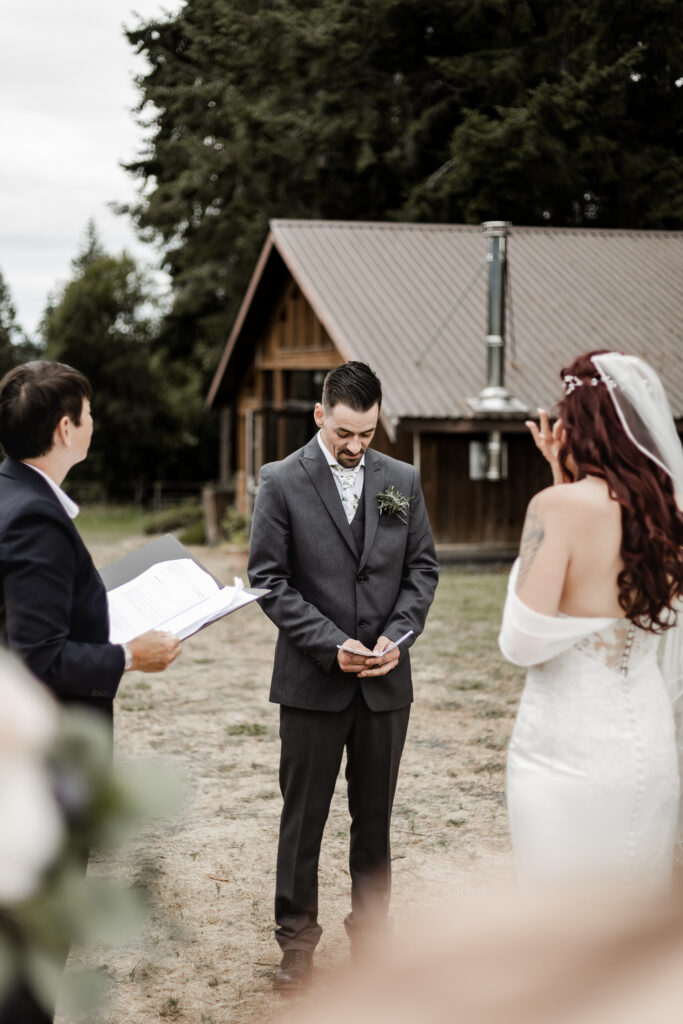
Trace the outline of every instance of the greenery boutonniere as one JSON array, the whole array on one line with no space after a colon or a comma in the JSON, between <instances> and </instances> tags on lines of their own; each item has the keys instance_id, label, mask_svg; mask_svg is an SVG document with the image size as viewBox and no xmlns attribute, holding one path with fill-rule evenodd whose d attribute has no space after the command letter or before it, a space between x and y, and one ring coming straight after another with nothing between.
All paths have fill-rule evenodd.
<instances>
[{"instance_id":1,"label":"greenery boutonniere","mask_svg":"<svg viewBox=\"0 0 683 1024\"><path fill-rule=\"evenodd\" d=\"M378 515L395 515L402 523L407 524L408 520L410 501L411 499L405 496L392 485L390 485L383 491L378 493L377 498Z\"/></svg>"}]
</instances>

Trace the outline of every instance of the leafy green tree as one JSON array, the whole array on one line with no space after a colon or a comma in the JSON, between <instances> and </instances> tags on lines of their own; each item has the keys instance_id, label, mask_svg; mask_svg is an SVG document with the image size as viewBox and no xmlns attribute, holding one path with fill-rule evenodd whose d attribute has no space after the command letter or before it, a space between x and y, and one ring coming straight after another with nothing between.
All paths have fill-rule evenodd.
<instances>
[{"instance_id":1,"label":"leafy green tree","mask_svg":"<svg viewBox=\"0 0 683 1024\"><path fill-rule=\"evenodd\" d=\"M99 481L106 496L120 496L125 488L168 478L203 479L207 470L202 456L195 462L199 437L193 429L202 411L198 382L193 371L167 359L164 351L155 346L159 316L154 311L155 292L147 276L125 252L117 257L106 254L91 224L81 253L72 261L73 276L46 311L42 326L47 358L69 363L83 372L92 383L95 430L87 463L73 471L74 480Z\"/></svg>"},{"instance_id":2,"label":"leafy green tree","mask_svg":"<svg viewBox=\"0 0 683 1024\"><path fill-rule=\"evenodd\" d=\"M15 309L8 284L0 270L0 377L15 366L30 359L37 358L40 351L38 347L30 341L17 321Z\"/></svg>"},{"instance_id":3,"label":"leafy green tree","mask_svg":"<svg viewBox=\"0 0 683 1024\"><path fill-rule=\"evenodd\" d=\"M271 217L475 221L501 217L517 223L644 228L683 226L683 5L675 0L473 0L187 0L177 14L156 18L128 32L130 43L148 59L149 69L139 80L139 116L149 130L147 150L128 169L140 179L140 201L130 210L143 236L160 241L173 282L173 306L165 325L165 344L176 354L192 352L197 366L208 376L246 285Z\"/></svg>"}]
</instances>

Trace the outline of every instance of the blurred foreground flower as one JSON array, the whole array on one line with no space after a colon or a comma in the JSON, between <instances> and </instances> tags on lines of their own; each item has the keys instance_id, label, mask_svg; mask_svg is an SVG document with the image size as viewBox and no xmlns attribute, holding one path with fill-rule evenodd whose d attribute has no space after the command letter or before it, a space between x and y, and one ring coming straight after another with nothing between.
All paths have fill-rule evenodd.
<instances>
[{"instance_id":1,"label":"blurred foreground flower","mask_svg":"<svg viewBox=\"0 0 683 1024\"><path fill-rule=\"evenodd\" d=\"M69 946L76 942L115 946L130 939L145 919L143 893L84 875L89 848L118 846L145 819L169 816L179 807L179 781L165 769L112 767L111 726L100 714L79 708L59 709L44 688L13 658L0 650L0 923L0 1004L13 987L23 981L47 1009L54 1007ZM100 997L105 983L97 974L70 974L67 1012L80 1012Z\"/></svg>"},{"instance_id":2,"label":"blurred foreground flower","mask_svg":"<svg viewBox=\"0 0 683 1024\"><path fill-rule=\"evenodd\" d=\"M45 868L55 857L63 838L62 818L53 796L51 778L45 761L46 755L54 741L58 726L58 710L46 691L32 680L22 667L8 655L0 652L0 817L0 905L11 905L27 898L35 889Z\"/></svg>"}]
</instances>

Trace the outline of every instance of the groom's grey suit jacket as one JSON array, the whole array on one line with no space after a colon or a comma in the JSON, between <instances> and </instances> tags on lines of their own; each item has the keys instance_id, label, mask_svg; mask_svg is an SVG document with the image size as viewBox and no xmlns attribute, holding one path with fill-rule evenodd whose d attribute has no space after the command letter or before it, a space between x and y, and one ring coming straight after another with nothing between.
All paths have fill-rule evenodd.
<instances>
[{"instance_id":1,"label":"groom's grey suit jacket","mask_svg":"<svg viewBox=\"0 0 683 1024\"><path fill-rule=\"evenodd\" d=\"M363 502L365 520L363 549L359 550L345 515L336 484L315 436L308 444L281 461L262 466L253 519L248 572L251 586L271 589L260 605L279 629L269 700L302 709L336 711L348 706L360 684L368 707L377 712L405 707L413 700L409 647L422 631L438 580L438 564L417 471L411 466L367 448L365 455ZM399 665L385 676L359 680L356 675L342 673L337 664L337 646L350 637L359 639L371 649L381 634L395 639L412 629L415 635L402 645ZM411 500L407 525L395 515L378 515L377 495L391 485Z\"/></svg>"}]
</instances>

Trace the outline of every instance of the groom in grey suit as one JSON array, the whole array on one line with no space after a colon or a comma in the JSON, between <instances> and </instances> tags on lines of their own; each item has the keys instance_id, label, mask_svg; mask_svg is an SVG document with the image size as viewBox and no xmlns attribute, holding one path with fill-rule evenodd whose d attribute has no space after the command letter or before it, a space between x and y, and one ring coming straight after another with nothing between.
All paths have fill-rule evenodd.
<instances>
[{"instance_id":1,"label":"groom in grey suit","mask_svg":"<svg viewBox=\"0 0 683 1024\"><path fill-rule=\"evenodd\" d=\"M408 649L423 629L438 579L438 564L416 468L370 450L381 406L381 384L364 363L349 362L328 373L313 415L320 431L308 444L281 461L262 467L251 533L249 568L250 585L270 589L261 606L279 629L269 700L280 704L282 818L280 825L275 901L276 937L284 954L274 982L279 991L297 989L309 979L314 949L322 933L318 921L318 862L322 836L345 747L350 825L351 914L344 921L355 951L386 926L390 884L390 817L413 693ZM410 630L411 636L391 652L381 653ZM390 499L380 497L390 488Z\"/></svg>"}]
</instances>

